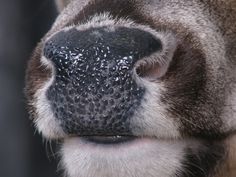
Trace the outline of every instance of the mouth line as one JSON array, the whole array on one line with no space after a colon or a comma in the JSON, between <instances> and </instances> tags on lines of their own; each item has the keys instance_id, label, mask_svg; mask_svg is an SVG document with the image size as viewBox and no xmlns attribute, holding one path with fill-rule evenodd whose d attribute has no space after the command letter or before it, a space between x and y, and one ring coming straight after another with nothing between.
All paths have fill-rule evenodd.
<instances>
[{"instance_id":1,"label":"mouth line","mask_svg":"<svg viewBox=\"0 0 236 177\"><path fill-rule=\"evenodd\" d=\"M127 136L121 135L123 136L118 135L114 136L85 136L79 137L85 142L101 145L121 145L119 144L129 143L139 138L140 137L132 136Z\"/></svg>"},{"instance_id":2,"label":"mouth line","mask_svg":"<svg viewBox=\"0 0 236 177\"><path fill-rule=\"evenodd\" d=\"M180 142L184 140L180 138L172 138L168 137L162 138L164 137L159 137L147 135L142 135L122 134L124 135L118 134L105 135L101 134L93 134L91 135L70 135L69 137L65 138L65 140L72 139L80 141L81 145L88 145L88 147L101 147L106 148L104 147L111 148L117 148L124 147L137 146L135 145L151 142L167 143Z\"/></svg>"}]
</instances>

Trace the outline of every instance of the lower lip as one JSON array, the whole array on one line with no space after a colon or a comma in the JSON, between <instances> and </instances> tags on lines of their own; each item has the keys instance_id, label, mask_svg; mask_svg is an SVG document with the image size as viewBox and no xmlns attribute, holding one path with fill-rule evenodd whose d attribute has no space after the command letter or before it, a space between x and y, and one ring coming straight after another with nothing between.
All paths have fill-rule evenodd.
<instances>
[{"instance_id":1,"label":"lower lip","mask_svg":"<svg viewBox=\"0 0 236 177\"><path fill-rule=\"evenodd\" d=\"M145 137L137 137L133 138L125 137L118 138L116 141L112 141L108 140L108 139L104 142L100 136L99 138L93 137L89 137L91 138L85 137L72 137L64 140L64 145L69 152L71 149L88 154L92 153L93 154L99 154L99 156L107 155L112 154L116 151L116 155L121 155L127 152L127 153L131 151L129 150L135 151L133 152L140 150L138 149L143 148L145 149L157 143L156 139L155 138ZM110 137L109 137L109 138L113 139Z\"/></svg>"},{"instance_id":2,"label":"lower lip","mask_svg":"<svg viewBox=\"0 0 236 177\"><path fill-rule=\"evenodd\" d=\"M173 156L173 159L176 155L176 150L179 154L186 146L186 142L179 141L157 140L156 138L144 137L138 137L131 141L127 141L122 143L110 144L109 145L102 143L95 143L82 138L83 137L72 137L70 138L64 139L64 142L61 151L63 155L63 159L69 163L72 159L73 163L78 159L87 159L88 162L92 162L103 161L107 162L120 161L119 159L122 159L126 161L130 161L133 159L140 158L148 156L152 159L153 153L157 156L166 159L166 157Z\"/></svg>"}]
</instances>

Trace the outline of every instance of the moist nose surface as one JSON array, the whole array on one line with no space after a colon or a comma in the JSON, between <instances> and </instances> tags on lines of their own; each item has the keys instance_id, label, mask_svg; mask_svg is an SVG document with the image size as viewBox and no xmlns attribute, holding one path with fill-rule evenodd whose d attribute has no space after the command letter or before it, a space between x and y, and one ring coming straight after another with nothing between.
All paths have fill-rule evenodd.
<instances>
[{"instance_id":1,"label":"moist nose surface","mask_svg":"<svg viewBox=\"0 0 236 177\"><path fill-rule=\"evenodd\" d=\"M148 33L137 29L119 28L113 31L106 28L95 28L84 31L79 31L76 29L72 29L65 32L60 32L55 35L45 44L44 51L44 56L53 63L55 71L55 77L53 83L47 91L47 97L51 105L54 115L64 130L69 134L74 134L83 136L90 135L131 135L131 130L130 119L141 104L145 89L137 84L133 75L134 64L143 57L147 56L156 51L161 49L161 42Z\"/></svg>"}]
</instances>

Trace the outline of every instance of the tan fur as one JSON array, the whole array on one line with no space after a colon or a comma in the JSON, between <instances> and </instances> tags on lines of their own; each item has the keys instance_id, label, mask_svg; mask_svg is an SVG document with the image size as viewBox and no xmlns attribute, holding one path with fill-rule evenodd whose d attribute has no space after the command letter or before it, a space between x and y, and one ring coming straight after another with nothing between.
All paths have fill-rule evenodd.
<instances>
[{"instance_id":1,"label":"tan fur","mask_svg":"<svg viewBox=\"0 0 236 177\"><path fill-rule=\"evenodd\" d=\"M220 174L215 177L235 177L236 175L236 135L232 135L231 137L227 138L224 142L228 148L227 156L224 163L223 164L219 169L218 171L219 173Z\"/></svg>"},{"instance_id":2,"label":"tan fur","mask_svg":"<svg viewBox=\"0 0 236 177\"><path fill-rule=\"evenodd\" d=\"M234 177L236 174L236 135L232 136L230 139L229 137L228 143L229 149L228 160L227 164L228 164L229 171L229 175L230 177Z\"/></svg>"}]
</instances>

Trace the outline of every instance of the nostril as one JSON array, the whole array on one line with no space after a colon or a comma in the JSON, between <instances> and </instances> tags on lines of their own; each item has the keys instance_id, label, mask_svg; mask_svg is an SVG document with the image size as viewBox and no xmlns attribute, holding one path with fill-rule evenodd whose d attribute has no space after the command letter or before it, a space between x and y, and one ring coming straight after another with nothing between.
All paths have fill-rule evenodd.
<instances>
[{"instance_id":1,"label":"nostril","mask_svg":"<svg viewBox=\"0 0 236 177\"><path fill-rule=\"evenodd\" d=\"M148 64L150 63L144 63L142 64L141 64L135 68L136 74L141 78L145 78L149 80L155 80L161 77L162 76L161 71L160 64L158 63Z\"/></svg>"},{"instance_id":2,"label":"nostril","mask_svg":"<svg viewBox=\"0 0 236 177\"><path fill-rule=\"evenodd\" d=\"M162 50L159 50L146 57L142 58L135 63L134 68L134 73L140 78L142 78L151 81L157 81L157 80L162 78L167 72L170 64L174 56L176 49L177 45L177 41L174 35L170 34L166 35L167 34L163 35L161 39L162 43Z\"/></svg>"}]
</instances>

